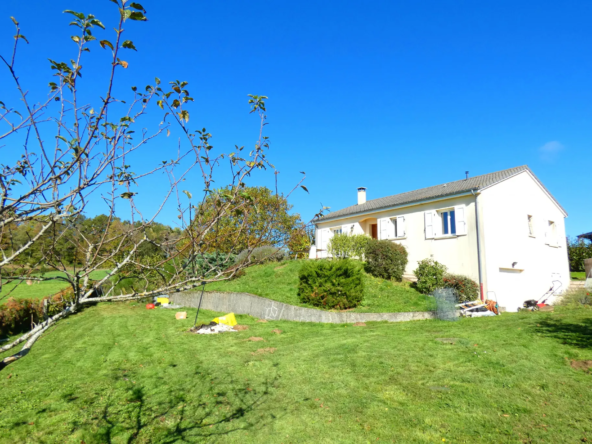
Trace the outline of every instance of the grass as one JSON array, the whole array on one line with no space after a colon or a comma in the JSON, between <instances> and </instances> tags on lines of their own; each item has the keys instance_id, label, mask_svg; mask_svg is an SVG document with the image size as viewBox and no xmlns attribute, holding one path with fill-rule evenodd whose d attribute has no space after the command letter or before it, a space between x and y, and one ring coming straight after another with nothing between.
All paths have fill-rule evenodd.
<instances>
[{"instance_id":1,"label":"grass","mask_svg":"<svg viewBox=\"0 0 592 444\"><path fill-rule=\"evenodd\" d=\"M234 280L209 284L206 289L210 291L246 292L292 305L314 308L313 306L301 303L297 295L298 279L298 274L302 261L287 261L282 263L270 263L247 268L245 275ZM361 305L351 311L358 312L396 312L427 311L429 302L426 297L415 290L406 282L400 283L383 280L364 273L365 294Z\"/></svg>"},{"instance_id":2,"label":"grass","mask_svg":"<svg viewBox=\"0 0 592 444\"><path fill-rule=\"evenodd\" d=\"M586 276L585 272L571 272L571 280L586 280Z\"/></svg>"},{"instance_id":3,"label":"grass","mask_svg":"<svg viewBox=\"0 0 592 444\"><path fill-rule=\"evenodd\" d=\"M26 282L14 282L2 285L2 290L0 293L0 298L1 298L10 293L8 297L12 297L16 299L31 298L38 299L55 294L69 286L67 282L60 280L49 280L51 281L35 282L28 286ZM90 273L90 278L95 280L100 279L106 275L108 271L106 270L98 270ZM51 277L62 276L65 274L61 272L49 272L44 274L45 277ZM0 303L5 302L7 298L3 300L0 299Z\"/></svg>"},{"instance_id":4,"label":"grass","mask_svg":"<svg viewBox=\"0 0 592 444\"><path fill-rule=\"evenodd\" d=\"M288 322L257 323L252 317L238 316L239 323L250 326L248 331L201 337L187 332L195 312L189 309L189 319L176 321L172 310L145 310L142 305L100 304L64 320L39 340L28 356L0 372L0 442L121 443L215 442L220 443L362 443L373 442L422 443L572 443L592 440L592 375L571 366L572 361L592 360L592 311L557 308L555 313L516 313L493 318L463 319L457 322L421 321L394 324L370 322L366 327ZM217 314L203 311L199 322L208 321ZM264 341L250 342L249 337L261 337Z\"/></svg>"}]
</instances>

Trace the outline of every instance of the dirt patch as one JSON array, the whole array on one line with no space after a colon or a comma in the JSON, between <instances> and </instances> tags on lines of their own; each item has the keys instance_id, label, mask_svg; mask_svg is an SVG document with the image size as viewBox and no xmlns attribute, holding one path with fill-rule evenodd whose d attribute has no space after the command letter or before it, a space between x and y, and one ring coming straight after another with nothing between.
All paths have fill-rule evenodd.
<instances>
[{"instance_id":1,"label":"dirt patch","mask_svg":"<svg viewBox=\"0 0 592 444\"><path fill-rule=\"evenodd\" d=\"M238 331L244 331L249 329L249 326L245 325L235 325L233 328Z\"/></svg>"},{"instance_id":2,"label":"dirt patch","mask_svg":"<svg viewBox=\"0 0 592 444\"><path fill-rule=\"evenodd\" d=\"M267 323L268 321L264 319L260 319L255 322L262 323Z\"/></svg>"},{"instance_id":3,"label":"dirt patch","mask_svg":"<svg viewBox=\"0 0 592 444\"><path fill-rule=\"evenodd\" d=\"M272 330L272 332L278 334L278 335L282 333L282 330L277 329L273 329L275 330Z\"/></svg>"},{"instance_id":4,"label":"dirt patch","mask_svg":"<svg viewBox=\"0 0 592 444\"><path fill-rule=\"evenodd\" d=\"M590 371L592 368L592 360L577 361L573 360L572 360L570 364L572 368L579 370Z\"/></svg>"},{"instance_id":5,"label":"dirt patch","mask_svg":"<svg viewBox=\"0 0 592 444\"><path fill-rule=\"evenodd\" d=\"M363 322L357 322L353 324L353 326L360 327L364 327L367 325Z\"/></svg>"},{"instance_id":6,"label":"dirt patch","mask_svg":"<svg viewBox=\"0 0 592 444\"><path fill-rule=\"evenodd\" d=\"M278 349L274 348L261 348L263 349L259 349L255 352L250 353L253 355L271 354L272 354Z\"/></svg>"},{"instance_id":7,"label":"dirt patch","mask_svg":"<svg viewBox=\"0 0 592 444\"><path fill-rule=\"evenodd\" d=\"M259 341L264 341L264 339L260 337L252 337L248 338L248 341L256 342Z\"/></svg>"},{"instance_id":8,"label":"dirt patch","mask_svg":"<svg viewBox=\"0 0 592 444\"><path fill-rule=\"evenodd\" d=\"M288 265L286 264L284 265L282 265L274 268L274 270L278 270L286 267Z\"/></svg>"}]
</instances>

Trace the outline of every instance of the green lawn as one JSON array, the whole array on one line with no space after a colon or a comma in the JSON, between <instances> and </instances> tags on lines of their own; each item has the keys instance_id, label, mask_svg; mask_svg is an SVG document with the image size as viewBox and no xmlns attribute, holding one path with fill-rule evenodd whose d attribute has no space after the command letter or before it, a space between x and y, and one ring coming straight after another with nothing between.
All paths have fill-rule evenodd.
<instances>
[{"instance_id":1,"label":"green lawn","mask_svg":"<svg viewBox=\"0 0 592 444\"><path fill-rule=\"evenodd\" d=\"M293 305L314 308L316 307L301 303L297 295L298 277L298 272L303 261L287 261L281 264L271 263L247 268L244 276L231 281L209 284L205 289L210 291L217 290L224 291L245 292ZM352 311L357 312L399 312L422 311L428 310L429 299L415 290L406 282L400 283L383 280L364 273L365 295L361 305Z\"/></svg>"},{"instance_id":2,"label":"green lawn","mask_svg":"<svg viewBox=\"0 0 592 444\"><path fill-rule=\"evenodd\" d=\"M586 280L586 277L585 272L571 272L571 279L574 280Z\"/></svg>"},{"instance_id":3,"label":"green lawn","mask_svg":"<svg viewBox=\"0 0 592 444\"><path fill-rule=\"evenodd\" d=\"M68 287L68 283L61 280L49 280L51 281L37 282L33 282L30 286L25 282L18 283L14 282L4 285L2 287L0 294L0 303L5 302L7 298L3 297L10 292L8 297L12 297L16 299L31 298L41 298L52 295ZM108 272L107 270L98 270L91 273L90 277L95 280L100 279L105 276ZM61 272L49 272L44 274L45 277L63 276L65 274Z\"/></svg>"},{"instance_id":4,"label":"green lawn","mask_svg":"<svg viewBox=\"0 0 592 444\"><path fill-rule=\"evenodd\" d=\"M248 316L237 316L240 323L250 326L248 331L200 337L186 332L196 311L189 309L189 319L176 321L172 309L146 310L141 304L100 304L64 320L39 340L28 356L0 372L0 443L181 443L207 442L226 443L393 443L574 443L592 439L592 375L571 366L572 361L592 360L592 311L557 308L555 313L520 313L491 318L463 319L453 323L435 320L403 323L369 323L366 327L288 322L258 323ZM203 311L199 321L208 321L217 314ZM258 342L249 341L250 336L264 338Z\"/></svg>"}]
</instances>

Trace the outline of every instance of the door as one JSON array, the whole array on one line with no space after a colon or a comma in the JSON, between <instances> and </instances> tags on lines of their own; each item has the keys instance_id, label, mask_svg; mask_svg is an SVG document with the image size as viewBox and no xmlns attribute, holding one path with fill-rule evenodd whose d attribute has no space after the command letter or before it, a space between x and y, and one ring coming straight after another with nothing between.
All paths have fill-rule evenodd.
<instances>
[{"instance_id":1,"label":"door","mask_svg":"<svg viewBox=\"0 0 592 444\"><path fill-rule=\"evenodd\" d=\"M371 227L371 235L373 239L378 239L378 228L377 224L372 224Z\"/></svg>"}]
</instances>

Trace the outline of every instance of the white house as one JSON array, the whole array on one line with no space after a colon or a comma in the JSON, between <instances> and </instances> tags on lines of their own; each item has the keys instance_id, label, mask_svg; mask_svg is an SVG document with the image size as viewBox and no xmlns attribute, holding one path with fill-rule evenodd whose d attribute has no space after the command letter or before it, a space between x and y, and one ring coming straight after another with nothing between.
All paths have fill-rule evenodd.
<instances>
[{"instance_id":1,"label":"white house","mask_svg":"<svg viewBox=\"0 0 592 444\"><path fill-rule=\"evenodd\" d=\"M449 272L469 276L480 284L482 298L497 299L499 305L509 311L516 311L527 300L540 298L553 286L556 296L566 290L570 282L564 221L568 214L526 165L505 170L466 179L381 198L366 201L366 188L358 188L358 204L328 214L316 221L316 244L311 250L311 257L327 258L327 246L334 233L365 234L377 239L387 239L407 247L409 260L405 275L411 278L419 260L431 258L446 265Z\"/></svg>"}]
</instances>

